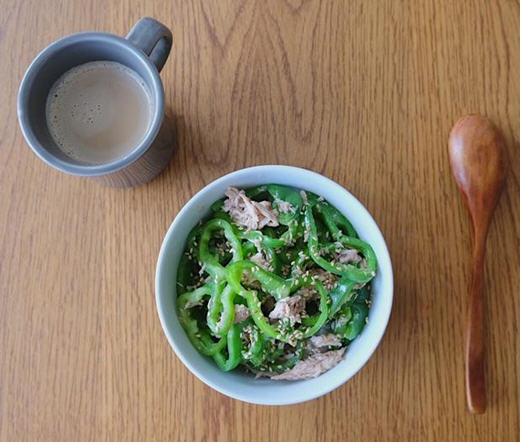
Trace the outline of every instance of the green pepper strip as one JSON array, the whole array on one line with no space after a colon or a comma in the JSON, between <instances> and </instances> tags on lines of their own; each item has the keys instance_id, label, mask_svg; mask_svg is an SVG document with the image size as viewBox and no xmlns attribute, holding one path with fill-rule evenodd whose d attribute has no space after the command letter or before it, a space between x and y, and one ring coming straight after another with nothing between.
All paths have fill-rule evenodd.
<instances>
[{"instance_id":1,"label":"green pepper strip","mask_svg":"<svg viewBox=\"0 0 520 442\"><path fill-rule=\"evenodd\" d=\"M234 301L235 293L229 285L219 284L215 284L212 295L208 303L207 324L209 328L214 335L222 337L226 335L233 323L235 316L235 309L233 301Z\"/></svg>"},{"instance_id":2,"label":"green pepper strip","mask_svg":"<svg viewBox=\"0 0 520 442\"><path fill-rule=\"evenodd\" d=\"M238 261L243 258L241 242L235 234L232 225L223 219L217 218L209 221L204 225L200 240L199 251L199 260L213 279L218 282L225 279L225 268L219 263L218 258L210 253L209 248L209 241L213 232L217 230L223 230L226 238L231 245L233 252L233 256L232 261Z\"/></svg>"},{"instance_id":3,"label":"green pepper strip","mask_svg":"<svg viewBox=\"0 0 520 442\"><path fill-rule=\"evenodd\" d=\"M250 347L251 356L248 360L250 361L253 366L257 367L261 365L265 359L265 354L262 353L263 347L265 340L265 338L263 334L259 332L257 341L254 345Z\"/></svg>"},{"instance_id":4,"label":"green pepper strip","mask_svg":"<svg viewBox=\"0 0 520 442\"><path fill-rule=\"evenodd\" d=\"M357 292L354 302L360 303L362 302L366 303L370 299L371 289L369 284L365 284L367 285L362 286Z\"/></svg>"},{"instance_id":5,"label":"green pepper strip","mask_svg":"<svg viewBox=\"0 0 520 442\"><path fill-rule=\"evenodd\" d=\"M316 315L316 319L313 324L304 334L304 338L308 338L312 336L320 330L325 323L329 317L329 313L328 294L320 281L316 281L316 287L320 295L320 305L319 307L320 313Z\"/></svg>"},{"instance_id":6,"label":"green pepper strip","mask_svg":"<svg viewBox=\"0 0 520 442\"><path fill-rule=\"evenodd\" d=\"M281 336L279 330L271 325L264 316L256 292L252 290L246 290L240 283L243 271L247 269L277 300L288 295L287 287L284 280L260 268L250 261L239 261L228 266L226 270L227 278L228 282L232 288L246 300L252 318L255 323L262 332L269 337L283 341L285 338Z\"/></svg>"},{"instance_id":7,"label":"green pepper strip","mask_svg":"<svg viewBox=\"0 0 520 442\"><path fill-rule=\"evenodd\" d=\"M236 236L243 240L246 240L253 243L260 243L268 247L273 247L273 248L285 246L286 242L282 239L275 238L271 236L265 234L258 230L247 231L241 230L234 226L232 218L226 213L220 210L219 210L214 213L214 216L227 222L231 225Z\"/></svg>"},{"instance_id":8,"label":"green pepper strip","mask_svg":"<svg viewBox=\"0 0 520 442\"><path fill-rule=\"evenodd\" d=\"M337 209L326 202L321 202L316 205L317 210L321 213L323 220L330 231L334 239L339 240L342 233L338 226L343 228L348 236L358 238L358 234L349 220Z\"/></svg>"},{"instance_id":9,"label":"green pepper strip","mask_svg":"<svg viewBox=\"0 0 520 442\"><path fill-rule=\"evenodd\" d=\"M316 263L327 271L342 276L346 276L351 280L357 282L366 282L373 278L375 274L376 260L375 254L369 244L359 239L345 236L341 236L340 240L343 245L347 247L351 247L361 251L365 257L367 264L367 269L359 268L351 264L345 264L337 263L334 265L320 256L319 253L320 247L318 241L317 229L311 207L306 207L305 218L306 227L309 232L308 247L310 256Z\"/></svg>"},{"instance_id":10,"label":"green pepper strip","mask_svg":"<svg viewBox=\"0 0 520 442\"><path fill-rule=\"evenodd\" d=\"M190 341L199 352L206 355L211 356L220 351L226 345L226 339L221 339L217 342L214 342L206 330L200 330L196 319L192 318L189 310L186 306L188 302L193 304L197 304L201 302L203 298L211 294L212 288L210 284L207 284L191 292L184 293L178 297L177 302L178 315L180 323L186 332Z\"/></svg>"},{"instance_id":11,"label":"green pepper strip","mask_svg":"<svg viewBox=\"0 0 520 442\"><path fill-rule=\"evenodd\" d=\"M265 341L266 353L265 359L264 363L272 363L277 359L283 355L283 343L282 345L278 345L274 343L271 341Z\"/></svg>"},{"instance_id":12,"label":"green pepper strip","mask_svg":"<svg viewBox=\"0 0 520 442\"><path fill-rule=\"evenodd\" d=\"M223 212L223 207L225 199L226 198L221 198L213 203L210 207L210 210L215 213Z\"/></svg>"},{"instance_id":13,"label":"green pepper strip","mask_svg":"<svg viewBox=\"0 0 520 442\"><path fill-rule=\"evenodd\" d=\"M283 242L283 246L287 246L293 244L297 238L303 236L304 229L303 228L303 223L299 222L297 217L287 224L288 228L285 232L280 235L280 238Z\"/></svg>"},{"instance_id":14,"label":"green pepper strip","mask_svg":"<svg viewBox=\"0 0 520 442\"><path fill-rule=\"evenodd\" d=\"M264 334L261 333L254 322L250 319L249 319L240 324L241 328L241 332L245 327L250 326L252 329L252 333L255 338L254 342L246 348L242 344L242 358L246 361L250 362L253 366L257 367L262 364L266 357L265 353L263 351L265 340Z\"/></svg>"},{"instance_id":15,"label":"green pepper strip","mask_svg":"<svg viewBox=\"0 0 520 442\"><path fill-rule=\"evenodd\" d=\"M294 356L275 365L271 366L272 370L279 372L283 372L290 369L294 367L298 361L302 359L303 355L303 350L304 346L302 341L298 341L294 352Z\"/></svg>"},{"instance_id":16,"label":"green pepper strip","mask_svg":"<svg viewBox=\"0 0 520 442\"><path fill-rule=\"evenodd\" d=\"M280 224L287 225L299 215L303 202L302 198L299 192L291 188L284 186L273 184L267 185L267 190L273 199L272 207L279 212L278 220ZM281 212L279 209L279 201L284 201L292 205L293 210L289 212Z\"/></svg>"},{"instance_id":17,"label":"green pepper strip","mask_svg":"<svg viewBox=\"0 0 520 442\"><path fill-rule=\"evenodd\" d=\"M287 297L290 293L292 285L290 280L287 281L277 275L262 268L251 261L245 260L232 263L226 269L226 275L228 282L235 292L242 294L242 292L247 291L241 284L241 278L244 270L248 270L252 277L260 283L264 289L277 300Z\"/></svg>"},{"instance_id":18,"label":"green pepper strip","mask_svg":"<svg viewBox=\"0 0 520 442\"><path fill-rule=\"evenodd\" d=\"M261 185L253 187L246 189L245 193L247 197L254 199L262 195L262 194L267 192L267 186L265 185Z\"/></svg>"},{"instance_id":19,"label":"green pepper strip","mask_svg":"<svg viewBox=\"0 0 520 442\"><path fill-rule=\"evenodd\" d=\"M351 307L352 317L348 324L346 328L345 335L346 339L353 340L361 332L365 325L368 314L369 308L368 310L367 302L370 296L370 290L368 286L364 286L359 290L357 295Z\"/></svg>"},{"instance_id":20,"label":"green pepper strip","mask_svg":"<svg viewBox=\"0 0 520 442\"><path fill-rule=\"evenodd\" d=\"M353 340L361 332L364 327L366 323L366 319L368 315L368 308L366 304L361 304L355 303L351 306L352 314L352 318L348 324L345 335L346 339Z\"/></svg>"},{"instance_id":21,"label":"green pepper strip","mask_svg":"<svg viewBox=\"0 0 520 442\"><path fill-rule=\"evenodd\" d=\"M238 366L242 360L241 352L242 344L240 336L240 328L238 324L234 324L229 330L226 337L227 339L227 344L228 358L226 359L221 350L213 354L213 358L220 369L224 371L228 371L232 370Z\"/></svg>"},{"instance_id":22,"label":"green pepper strip","mask_svg":"<svg viewBox=\"0 0 520 442\"><path fill-rule=\"evenodd\" d=\"M216 218L223 219L231 224L233 221L229 214L221 210L217 211L212 215Z\"/></svg>"},{"instance_id":23,"label":"green pepper strip","mask_svg":"<svg viewBox=\"0 0 520 442\"><path fill-rule=\"evenodd\" d=\"M242 245L243 255L243 257L246 258L250 256L255 254L257 250L256 245L250 242L247 242Z\"/></svg>"},{"instance_id":24,"label":"green pepper strip","mask_svg":"<svg viewBox=\"0 0 520 442\"><path fill-rule=\"evenodd\" d=\"M177 280L176 284L177 288L177 291L181 292L185 290L188 282L191 271L191 265L192 261L186 252L184 252L180 260L177 272Z\"/></svg>"},{"instance_id":25,"label":"green pepper strip","mask_svg":"<svg viewBox=\"0 0 520 442\"><path fill-rule=\"evenodd\" d=\"M282 250L280 254L278 256L280 261L285 265L285 264L289 264L298 259L298 254L299 250L297 248L291 247L290 249Z\"/></svg>"},{"instance_id":26,"label":"green pepper strip","mask_svg":"<svg viewBox=\"0 0 520 442\"><path fill-rule=\"evenodd\" d=\"M256 243L260 243L264 246L273 248L285 246L286 244L284 240L270 237L257 230L254 230L246 232L244 231L239 231L238 236L242 239L244 239L256 244Z\"/></svg>"},{"instance_id":27,"label":"green pepper strip","mask_svg":"<svg viewBox=\"0 0 520 442\"><path fill-rule=\"evenodd\" d=\"M281 270L280 267L280 262L277 255L275 250L273 248L269 247L264 247L264 251L272 268L272 272L278 276Z\"/></svg>"},{"instance_id":28,"label":"green pepper strip","mask_svg":"<svg viewBox=\"0 0 520 442\"><path fill-rule=\"evenodd\" d=\"M355 297L350 299L341 307L338 318L334 321L333 326L334 332L346 339L352 340L361 332L365 325L368 314L368 310L367 301L370 295L370 290L368 286L363 286L357 293Z\"/></svg>"},{"instance_id":29,"label":"green pepper strip","mask_svg":"<svg viewBox=\"0 0 520 442\"><path fill-rule=\"evenodd\" d=\"M254 243L259 242L266 246L275 248L284 246L287 244L283 240L265 234L258 230L248 231L247 232L240 229L235 226L232 219L229 214L223 211L224 197L212 204L210 208L214 212L213 216L223 219L231 224L235 233L240 239L244 239ZM253 195L247 194L251 197L261 193L266 192L266 186L260 186L256 188L251 188L254 190Z\"/></svg>"},{"instance_id":30,"label":"green pepper strip","mask_svg":"<svg viewBox=\"0 0 520 442\"><path fill-rule=\"evenodd\" d=\"M353 292L353 289L356 284L355 282L350 280L346 277L342 277L338 282L336 286L330 293L330 297L332 301L331 305L330 310L331 315L334 315L337 311L341 309L342 305L348 300Z\"/></svg>"},{"instance_id":31,"label":"green pepper strip","mask_svg":"<svg viewBox=\"0 0 520 442\"><path fill-rule=\"evenodd\" d=\"M185 250L181 257L178 268L177 273L177 290L182 293L186 288L190 275L194 261L193 257L189 252L190 250L194 250L196 238L200 235L201 230L201 226L197 226L189 233L187 240L187 245Z\"/></svg>"},{"instance_id":32,"label":"green pepper strip","mask_svg":"<svg viewBox=\"0 0 520 442\"><path fill-rule=\"evenodd\" d=\"M352 311L349 305L344 305L342 309L340 310L339 314L335 320L331 322L331 328L333 332L341 337L345 336L347 330L347 326L350 321L352 317Z\"/></svg>"},{"instance_id":33,"label":"green pepper strip","mask_svg":"<svg viewBox=\"0 0 520 442\"><path fill-rule=\"evenodd\" d=\"M295 253L294 260L290 263L294 262L291 268L291 274L294 278L304 273L306 269L308 263L311 263L312 261L309 256L308 249L298 251L297 255Z\"/></svg>"}]
</instances>

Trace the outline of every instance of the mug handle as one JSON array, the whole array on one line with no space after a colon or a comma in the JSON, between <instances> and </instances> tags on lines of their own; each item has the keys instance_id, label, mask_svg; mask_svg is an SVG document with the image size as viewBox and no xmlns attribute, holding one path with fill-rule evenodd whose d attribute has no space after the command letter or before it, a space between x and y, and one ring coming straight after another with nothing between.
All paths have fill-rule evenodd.
<instances>
[{"instance_id":1,"label":"mug handle","mask_svg":"<svg viewBox=\"0 0 520 442\"><path fill-rule=\"evenodd\" d=\"M159 73L164 65L169 55L172 45L172 33L168 28L153 18L146 17L141 19L135 24L126 37L131 42L137 47L144 52L155 65Z\"/></svg>"}]
</instances>

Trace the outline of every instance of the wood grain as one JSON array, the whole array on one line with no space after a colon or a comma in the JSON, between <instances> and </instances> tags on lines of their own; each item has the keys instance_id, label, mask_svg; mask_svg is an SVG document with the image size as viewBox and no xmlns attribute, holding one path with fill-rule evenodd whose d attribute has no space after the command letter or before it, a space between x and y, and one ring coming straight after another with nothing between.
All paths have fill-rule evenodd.
<instances>
[{"instance_id":1,"label":"wood grain","mask_svg":"<svg viewBox=\"0 0 520 442\"><path fill-rule=\"evenodd\" d=\"M516 441L520 432L520 340L518 331L520 268L520 84L517 73L520 69L520 3L511 0L495 1L408 0L395 2L292 0L182 0L160 1L42 0L38 2L0 0L0 208L0 441L106 441L122 440L184 441L300 441L419 440ZM191 375L170 349L157 320L153 285L155 264L162 237L174 216L194 192L224 173L247 165L278 163L307 167L329 176L353 192L373 214L387 239L395 270L395 304L385 339L366 367L347 384L319 400L288 407L262 407L239 403L211 390ZM177 149L169 168L151 184L132 190L114 190L56 172L42 164L25 145L16 121L16 92L24 70L39 50L63 34L94 28L122 35L143 15L154 16L173 29L174 50L162 73L168 108L177 132ZM510 173L489 234L486 267L488 322L488 410L478 418L466 412L463 368L464 328L471 244L469 221L450 172L446 146L449 131L456 118L469 112L488 116L503 130L510 160Z\"/></svg>"}]
</instances>

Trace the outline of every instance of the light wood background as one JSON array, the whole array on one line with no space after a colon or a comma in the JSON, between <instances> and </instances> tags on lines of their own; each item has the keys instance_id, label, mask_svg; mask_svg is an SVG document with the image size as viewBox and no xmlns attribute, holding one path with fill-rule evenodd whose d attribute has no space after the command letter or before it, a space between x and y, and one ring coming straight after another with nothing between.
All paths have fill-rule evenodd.
<instances>
[{"instance_id":1,"label":"light wood background","mask_svg":"<svg viewBox=\"0 0 520 442\"><path fill-rule=\"evenodd\" d=\"M26 1L0 0L0 440L5 441L448 441L518 441L520 430L520 213L520 4L516 1L228 0L122 0ZM213 179L241 167L266 163L293 164L323 173L350 189L369 209L383 230L393 259L395 274L395 304L387 332L377 352L357 376L329 395L307 403L285 407L262 407L240 403L214 392L191 375L170 349L159 323L154 300L154 271L161 240L173 218L191 195ZM131 190L115 190L59 173L44 165L26 146L16 122L16 88L31 59L46 45L66 33L95 29L124 35L140 16L155 16L173 29L174 49L162 73L168 106L177 131L177 151L167 171L149 185ZM471 111L487 115L505 132L511 164L509 178L490 233L486 270L489 317L488 362L489 410L481 417L467 414L463 378L463 336L471 242L470 225L449 170L446 142L450 127L458 117Z\"/></svg>"}]
</instances>

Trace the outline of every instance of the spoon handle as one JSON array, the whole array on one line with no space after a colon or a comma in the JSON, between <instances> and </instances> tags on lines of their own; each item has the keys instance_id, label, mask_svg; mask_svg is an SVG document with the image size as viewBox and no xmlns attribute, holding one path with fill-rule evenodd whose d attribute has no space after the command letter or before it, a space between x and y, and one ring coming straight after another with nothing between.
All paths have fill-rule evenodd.
<instances>
[{"instance_id":1,"label":"spoon handle","mask_svg":"<svg viewBox=\"0 0 520 442\"><path fill-rule=\"evenodd\" d=\"M484 262L486 233L476 229L475 234L475 246L473 255L473 259L468 312L467 330L466 353L466 387L468 408L471 413L480 414L484 412L486 407L485 362L485 325L484 302L483 289L484 291Z\"/></svg>"}]
</instances>

